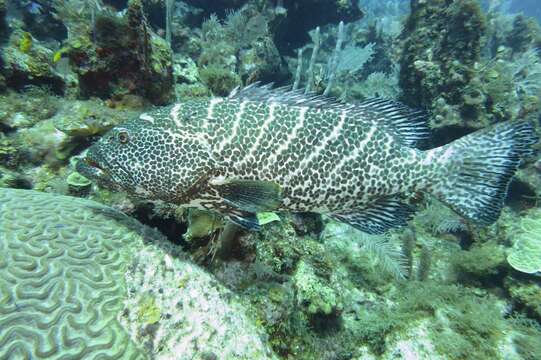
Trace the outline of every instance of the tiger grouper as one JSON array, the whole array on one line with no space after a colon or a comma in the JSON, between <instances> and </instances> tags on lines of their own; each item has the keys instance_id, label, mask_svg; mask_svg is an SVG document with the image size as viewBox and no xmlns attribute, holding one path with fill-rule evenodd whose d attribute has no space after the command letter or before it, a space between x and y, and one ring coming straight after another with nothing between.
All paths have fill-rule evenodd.
<instances>
[{"instance_id":1,"label":"tiger grouper","mask_svg":"<svg viewBox=\"0 0 541 360\"><path fill-rule=\"evenodd\" d=\"M394 101L375 99L353 105L340 103L317 95L305 95L300 91L254 84L242 89L235 89L230 96L189 100L145 113L112 129L88 150L86 157L77 164L77 171L102 185L124 190L141 198L216 211L249 230L259 228L256 213L272 211L311 212L324 214L369 233L377 234L407 223L413 212L409 199L417 193L430 193L473 223L489 224L498 219L509 183L522 158L531 153L530 146L537 141L533 125L526 121L503 122L465 136L447 145L424 151L417 149L416 145L429 134L423 114Z\"/></svg>"}]
</instances>

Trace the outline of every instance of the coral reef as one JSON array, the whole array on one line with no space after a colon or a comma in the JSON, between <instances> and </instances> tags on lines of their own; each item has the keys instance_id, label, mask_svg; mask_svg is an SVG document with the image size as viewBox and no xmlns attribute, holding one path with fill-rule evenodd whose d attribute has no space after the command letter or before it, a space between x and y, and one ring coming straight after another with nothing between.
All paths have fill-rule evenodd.
<instances>
[{"instance_id":1,"label":"coral reef","mask_svg":"<svg viewBox=\"0 0 541 360\"><path fill-rule=\"evenodd\" d=\"M418 211L406 227L381 236L370 236L317 214L258 213L260 232L248 232L215 213L132 197L123 192L103 189L74 171L89 146L111 128L157 105L168 105L191 98L228 95L233 88L257 82L273 82L355 103L375 96L399 100L426 111L434 134L418 146L426 150L497 122L527 120L538 125L541 103L541 29L530 13L509 13L509 7L533 7L522 1L432 0L359 1L165 0L56 0L50 1L0 0L0 358L19 358L292 359L540 359L541 314L539 201L541 194L541 163L537 144L534 155L521 163L498 222L486 227L475 226L438 201L416 193L411 203Z\"/></svg>"},{"instance_id":2,"label":"coral reef","mask_svg":"<svg viewBox=\"0 0 541 360\"><path fill-rule=\"evenodd\" d=\"M401 60L400 83L403 93L402 99L411 106L430 109L436 101L442 101L450 105L464 105L463 95L474 77L473 66L480 59L481 45L481 38L485 25L485 19L477 2L473 0L461 1L450 1L439 0L429 2L413 1L410 15L406 23L404 32L407 36Z\"/></svg>"},{"instance_id":3,"label":"coral reef","mask_svg":"<svg viewBox=\"0 0 541 360\"><path fill-rule=\"evenodd\" d=\"M522 272L531 274L541 272L541 212L539 210L530 212L527 216L521 218L518 233L513 238L514 244L507 257L507 260L512 267L517 270Z\"/></svg>"},{"instance_id":4,"label":"coral reef","mask_svg":"<svg viewBox=\"0 0 541 360\"><path fill-rule=\"evenodd\" d=\"M47 85L58 94L62 94L65 86L64 79L56 70L53 63L53 51L44 46L29 33L21 30L16 30L11 33L9 40L2 50L0 63L2 67L0 71L5 79L6 85L17 89L21 89L26 85L32 84L37 85Z\"/></svg>"},{"instance_id":5,"label":"coral reef","mask_svg":"<svg viewBox=\"0 0 541 360\"><path fill-rule=\"evenodd\" d=\"M231 293L220 285L208 274L185 259L182 254L165 240L162 235L119 212L94 202L24 190L0 189L0 249L3 255L0 261L0 286L2 290L0 320L0 357L10 356L39 358L88 357L104 356L121 359L168 358L174 353L177 359L211 356L266 359L274 357L259 336L260 332Z\"/></svg>"},{"instance_id":6,"label":"coral reef","mask_svg":"<svg viewBox=\"0 0 541 360\"><path fill-rule=\"evenodd\" d=\"M0 189L0 210L1 218L0 247L3 255L0 261L0 287L2 291L0 319L0 357L59 358L68 354L74 357L107 355L112 358L146 358L117 321L117 317L122 308L122 300L126 292L124 277L130 255L129 246L138 235L136 230L129 230L135 223L126 218L123 223L107 214L108 209L98 204L69 198L56 198L46 194L21 190Z\"/></svg>"},{"instance_id":7,"label":"coral reef","mask_svg":"<svg viewBox=\"0 0 541 360\"><path fill-rule=\"evenodd\" d=\"M135 94L143 96L156 104L164 104L171 100L172 96L173 77L172 72L172 53L167 43L163 39L156 35L148 24L142 8L142 3L138 0L131 0L129 4L126 15L120 18L107 12L99 13L96 18L94 31L79 34L69 39L64 51L72 64L73 68L79 79L80 94L85 97L94 96L119 98L128 94Z\"/></svg>"}]
</instances>

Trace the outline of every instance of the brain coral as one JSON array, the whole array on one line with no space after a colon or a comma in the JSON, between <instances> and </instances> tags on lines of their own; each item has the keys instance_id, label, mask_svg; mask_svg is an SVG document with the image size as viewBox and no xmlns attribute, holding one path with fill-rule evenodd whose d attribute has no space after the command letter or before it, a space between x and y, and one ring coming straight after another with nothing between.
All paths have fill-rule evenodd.
<instances>
[{"instance_id":1,"label":"brain coral","mask_svg":"<svg viewBox=\"0 0 541 360\"><path fill-rule=\"evenodd\" d=\"M126 291L124 276L128 254L118 250L126 247L137 235L134 231L126 231L110 213L108 208L82 200L22 190L0 189L0 359L11 358L15 359L56 358L76 359L97 357L131 359L145 358L130 339L128 333L122 329L116 317L123 306L123 297Z\"/></svg>"},{"instance_id":2,"label":"brain coral","mask_svg":"<svg viewBox=\"0 0 541 360\"><path fill-rule=\"evenodd\" d=\"M274 357L261 339L256 328L230 292L219 284L208 274L182 257L159 233L112 209L87 200L30 191L0 188L0 359L170 359L191 359L214 355L229 359L264 359Z\"/></svg>"}]
</instances>

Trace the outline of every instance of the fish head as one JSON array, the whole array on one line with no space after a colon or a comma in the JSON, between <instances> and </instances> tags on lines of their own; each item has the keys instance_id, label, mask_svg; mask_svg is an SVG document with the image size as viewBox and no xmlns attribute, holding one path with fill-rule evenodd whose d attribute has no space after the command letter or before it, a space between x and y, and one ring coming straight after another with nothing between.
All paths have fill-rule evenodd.
<instances>
[{"instance_id":1,"label":"fish head","mask_svg":"<svg viewBox=\"0 0 541 360\"><path fill-rule=\"evenodd\" d=\"M209 168L210 152L206 143L199 134L190 129L174 129L167 119L161 119L156 116L154 122L150 123L139 118L133 119L112 129L88 149L86 155L76 164L76 170L99 185L114 190L122 190L143 199L160 200L177 203L189 193L201 178L206 175L205 171Z\"/></svg>"}]
</instances>

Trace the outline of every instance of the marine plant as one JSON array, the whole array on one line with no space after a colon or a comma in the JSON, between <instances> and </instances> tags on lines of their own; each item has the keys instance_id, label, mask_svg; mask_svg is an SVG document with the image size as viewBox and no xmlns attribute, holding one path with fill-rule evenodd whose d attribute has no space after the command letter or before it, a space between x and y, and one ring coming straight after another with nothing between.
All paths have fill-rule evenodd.
<instances>
[{"instance_id":1,"label":"marine plant","mask_svg":"<svg viewBox=\"0 0 541 360\"><path fill-rule=\"evenodd\" d=\"M28 54L30 51L32 47L32 43L33 41L32 36L31 34L27 32L23 32L19 43L19 47L20 51L26 54Z\"/></svg>"},{"instance_id":2,"label":"marine plant","mask_svg":"<svg viewBox=\"0 0 541 360\"><path fill-rule=\"evenodd\" d=\"M467 281L488 279L503 272L506 268L505 255L505 251L503 246L498 244L496 240L492 240L482 243L475 243L472 247L467 250L462 250L455 253L451 257L450 262L456 272L462 277L462 281L467 282Z\"/></svg>"},{"instance_id":3,"label":"marine plant","mask_svg":"<svg viewBox=\"0 0 541 360\"><path fill-rule=\"evenodd\" d=\"M465 221L457 214L440 202L434 199L430 199L425 203L425 208L419 211L414 219L424 228L436 235L463 231L467 229Z\"/></svg>"},{"instance_id":4,"label":"marine plant","mask_svg":"<svg viewBox=\"0 0 541 360\"><path fill-rule=\"evenodd\" d=\"M210 90L215 96L225 96L229 94L233 89L241 84L241 80L239 76L235 73L229 70L219 66L213 65L209 65L200 69L200 76L203 82Z\"/></svg>"},{"instance_id":5,"label":"marine plant","mask_svg":"<svg viewBox=\"0 0 541 360\"><path fill-rule=\"evenodd\" d=\"M364 263L365 267L388 274L397 279L403 279L407 274L407 259L400 250L394 237L385 235L370 235L337 223L327 224L321 237L325 242L328 247L335 247L339 253L347 254L349 263L358 264Z\"/></svg>"},{"instance_id":6,"label":"marine plant","mask_svg":"<svg viewBox=\"0 0 541 360\"><path fill-rule=\"evenodd\" d=\"M455 285L443 284L432 281L425 282L407 282L397 295L401 298L396 311L407 318L423 317L429 315L433 320L430 326L430 336L435 345L437 352L451 359L482 358L486 356L493 358L497 356L497 345L502 337L507 325L501 314L501 310L497 305L494 298L490 296L477 296L465 287Z\"/></svg>"},{"instance_id":7,"label":"marine plant","mask_svg":"<svg viewBox=\"0 0 541 360\"><path fill-rule=\"evenodd\" d=\"M516 347L517 352L522 356L524 360L537 360L541 354L541 344L538 339L541 338L541 327L539 323L533 320L520 315L516 315L509 320L517 333L513 338L513 341Z\"/></svg>"},{"instance_id":8,"label":"marine plant","mask_svg":"<svg viewBox=\"0 0 541 360\"><path fill-rule=\"evenodd\" d=\"M536 280L534 279L522 276L513 275L505 278L504 282L504 286L513 302L517 305L524 308L526 314L531 317L538 320L541 319L541 288Z\"/></svg>"}]
</instances>

